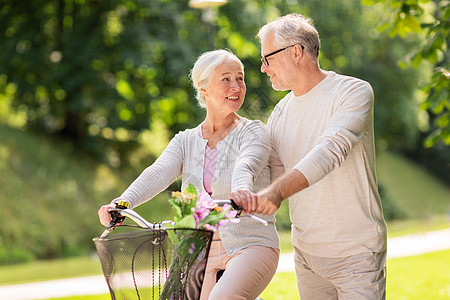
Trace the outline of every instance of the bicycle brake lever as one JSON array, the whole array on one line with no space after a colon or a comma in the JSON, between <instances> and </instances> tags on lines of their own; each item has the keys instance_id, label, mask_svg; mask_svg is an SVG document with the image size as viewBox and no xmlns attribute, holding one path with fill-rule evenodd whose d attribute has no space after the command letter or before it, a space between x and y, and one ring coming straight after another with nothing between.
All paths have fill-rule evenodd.
<instances>
[{"instance_id":1,"label":"bicycle brake lever","mask_svg":"<svg viewBox=\"0 0 450 300\"><path fill-rule=\"evenodd\" d=\"M128 208L129 204L128 202L124 201L120 201L116 203L116 207L109 210L108 211L111 217L111 220L108 226L107 225L107 230L109 230L114 227L116 226L116 224L123 222L125 218L120 212L123 210Z\"/></svg>"}]
</instances>

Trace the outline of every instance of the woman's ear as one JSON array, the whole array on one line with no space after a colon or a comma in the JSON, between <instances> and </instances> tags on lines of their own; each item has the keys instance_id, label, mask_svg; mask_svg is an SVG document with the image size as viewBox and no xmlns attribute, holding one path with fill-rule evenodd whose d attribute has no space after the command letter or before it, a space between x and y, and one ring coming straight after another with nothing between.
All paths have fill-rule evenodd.
<instances>
[{"instance_id":1,"label":"woman's ear","mask_svg":"<svg viewBox=\"0 0 450 300\"><path fill-rule=\"evenodd\" d=\"M207 92L206 88L200 88L199 91L206 97L207 96Z\"/></svg>"}]
</instances>

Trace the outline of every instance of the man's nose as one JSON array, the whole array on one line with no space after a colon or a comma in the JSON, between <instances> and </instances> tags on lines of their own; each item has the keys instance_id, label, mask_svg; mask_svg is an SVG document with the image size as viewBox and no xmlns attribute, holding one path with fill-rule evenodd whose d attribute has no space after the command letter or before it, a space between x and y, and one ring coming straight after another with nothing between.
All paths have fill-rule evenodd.
<instances>
[{"instance_id":1,"label":"man's nose","mask_svg":"<svg viewBox=\"0 0 450 300\"><path fill-rule=\"evenodd\" d=\"M260 71L263 73L265 73L268 67L265 63L261 63L261 66Z\"/></svg>"}]
</instances>

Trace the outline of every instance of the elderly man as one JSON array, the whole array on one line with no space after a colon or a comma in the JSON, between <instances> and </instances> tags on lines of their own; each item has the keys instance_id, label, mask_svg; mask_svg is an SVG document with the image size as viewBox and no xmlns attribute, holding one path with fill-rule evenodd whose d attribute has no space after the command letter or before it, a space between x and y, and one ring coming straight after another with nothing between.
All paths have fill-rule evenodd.
<instances>
[{"instance_id":1,"label":"elderly man","mask_svg":"<svg viewBox=\"0 0 450 300\"><path fill-rule=\"evenodd\" d=\"M347 299L385 299L386 269L386 226L383 217L375 170L374 138L373 133L373 90L368 82L355 78L320 69L318 60L320 44L318 33L310 20L298 14L290 14L272 21L261 28L258 34L261 44L262 62L261 71L267 74L275 90L291 90L276 106L269 119L268 124L271 134L272 148L270 162L272 173L272 184L256 194L246 191L238 191L231 196L247 213L273 214L284 199L289 198L289 204L298 288L302 300Z\"/></svg>"}]
</instances>

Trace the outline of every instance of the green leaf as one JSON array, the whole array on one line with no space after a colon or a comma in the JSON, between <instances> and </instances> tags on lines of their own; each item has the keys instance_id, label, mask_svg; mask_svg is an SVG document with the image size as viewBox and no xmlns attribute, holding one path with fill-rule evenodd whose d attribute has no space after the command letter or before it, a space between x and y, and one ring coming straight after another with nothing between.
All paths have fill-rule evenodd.
<instances>
[{"instance_id":1,"label":"green leaf","mask_svg":"<svg viewBox=\"0 0 450 300\"><path fill-rule=\"evenodd\" d=\"M195 187L191 184L189 184L185 191L187 193L191 193L197 195L197 192Z\"/></svg>"},{"instance_id":2,"label":"green leaf","mask_svg":"<svg viewBox=\"0 0 450 300\"><path fill-rule=\"evenodd\" d=\"M364 5L374 5L375 3L375 1L373 0L363 0L360 2Z\"/></svg>"},{"instance_id":3,"label":"green leaf","mask_svg":"<svg viewBox=\"0 0 450 300\"><path fill-rule=\"evenodd\" d=\"M175 220L173 221L178 221L176 220L182 218L182 211L178 204L176 203L174 199L169 199L168 201L171 205L173 210L175 213Z\"/></svg>"},{"instance_id":4,"label":"green leaf","mask_svg":"<svg viewBox=\"0 0 450 300\"><path fill-rule=\"evenodd\" d=\"M178 237L172 229L174 228L172 224L168 223L170 224L166 224L166 228L170 230L166 230L167 233L170 239L173 243L175 246L179 244L180 241Z\"/></svg>"},{"instance_id":5,"label":"green leaf","mask_svg":"<svg viewBox=\"0 0 450 300\"><path fill-rule=\"evenodd\" d=\"M177 222L176 221L175 228L195 228L195 220L193 216L194 215L188 215L184 217Z\"/></svg>"}]
</instances>

